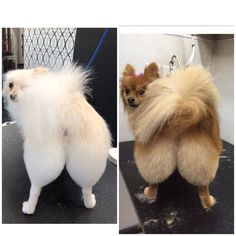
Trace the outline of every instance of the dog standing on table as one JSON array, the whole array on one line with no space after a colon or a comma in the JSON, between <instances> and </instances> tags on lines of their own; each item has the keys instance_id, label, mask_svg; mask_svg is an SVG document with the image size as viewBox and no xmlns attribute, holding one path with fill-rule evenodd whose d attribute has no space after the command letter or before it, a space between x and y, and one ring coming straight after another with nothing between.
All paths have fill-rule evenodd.
<instances>
[{"instance_id":1,"label":"dog standing on table","mask_svg":"<svg viewBox=\"0 0 236 236\"><path fill-rule=\"evenodd\" d=\"M135 145L134 156L137 167L141 175L150 185L144 189L144 193L147 198L156 199L157 195L158 184L165 180L177 169L182 177L188 182L198 187L199 196L203 207L208 208L212 207L216 202L214 197L210 195L208 187L214 178L218 167L219 158L222 148L219 129L218 115L216 109L216 105L218 98L218 92L212 81L211 74L200 66L196 66L181 70L174 71L169 78L159 78L154 80L150 78L152 82L148 84L147 89L141 103L134 109L128 109L129 118L129 122L135 137ZM133 67L127 65L123 74L121 85L121 93L126 109L128 106L125 89L131 86L130 80L135 72ZM156 68L156 72L152 71L151 75L158 75L158 67L152 66L152 68ZM133 79L133 84L139 84L138 79Z\"/></svg>"},{"instance_id":2,"label":"dog standing on table","mask_svg":"<svg viewBox=\"0 0 236 236\"><path fill-rule=\"evenodd\" d=\"M27 214L33 214L35 210L42 187L48 184L54 180L59 176L65 165L69 174L76 183L82 187L83 198L85 207L92 208L96 205L96 201L95 196L92 192L92 188L102 175L105 169L109 150L111 143L110 133L104 120L85 99L85 94L87 90L86 83L89 74L79 67L69 66L62 69L58 72L51 72L44 68L37 68L29 70L19 70L11 71L6 74L6 79L3 92L8 101L10 114L17 120L22 132L24 140L24 160L31 184L30 192L28 201L24 202L22 211Z\"/></svg>"}]
</instances>

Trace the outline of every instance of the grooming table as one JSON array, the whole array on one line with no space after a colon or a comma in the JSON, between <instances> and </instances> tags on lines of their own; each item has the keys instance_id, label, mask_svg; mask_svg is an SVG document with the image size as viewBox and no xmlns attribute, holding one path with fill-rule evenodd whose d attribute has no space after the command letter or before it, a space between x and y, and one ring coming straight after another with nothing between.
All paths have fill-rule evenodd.
<instances>
[{"instance_id":1,"label":"grooming table","mask_svg":"<svg viewBox=\"0 0 236 236\"><path fill-rule=\"evenodd\" d=\"M172 234L174 233L183 234L187 233L210 234L234 234L234 165L233 160L234 150L234 146L226 142L223 142L224 148L217 173L216 178L210 186L210 193L216 197L217 201L216 205L208 211L204 210L201 206L196 187L189 184L176 172L167 180L159 185L159 193L157 201L147 204L142 196L143 190L148 184L143 180L139 174L133 159L133 141L130 142L124 142L120 143L120 159L119 157L120 168L140 220L145 233L155 233L162 234L167 233ZM121 206L123 203L119 202Z\"/></svg>"},{"instance_id":2,"label":"grooming table","mask_svg":"<svg viewBox=\"0 0 236 236\"><path fill-rule=\"evenodd\" d=\"M55 181L44 187L40 196L36 210L34 215L26 215L22 213L22 205L23 201L28 200L28 196L30 187L30 183L23 160L23 141L16 124L11 124L2 127L2 205L2 222L5 223L117 223L117 167L109 161L108 162L104 175L95 186L93 190L96 196L97 203L94 209L86 209L83 204L81 188L75 184L65 169Z\"/></svg>"}]
</instances>

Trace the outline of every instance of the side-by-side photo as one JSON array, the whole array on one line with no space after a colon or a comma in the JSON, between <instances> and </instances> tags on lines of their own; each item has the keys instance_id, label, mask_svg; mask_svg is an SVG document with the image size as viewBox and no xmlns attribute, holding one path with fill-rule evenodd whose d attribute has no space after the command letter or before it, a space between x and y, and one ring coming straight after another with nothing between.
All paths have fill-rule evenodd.
<instances>
[{"instance_id":1,"label":"side-by-side photo","mask_svg":"<svg viewBox=\"0 0 236 236\"><path fill-rule=\"evenodd\" d=\"M234 228L234 112L234 34L182 34L132 33L128 34L126 28L126 33L119 34L119 71L120 75L119 130L119 234L132 233L163 234L167 233L184 234L225 234L234 234Z\"/></svg>"},{"instance_id":2,"label":"side-by-side photo","mask_svg":"<svg viewBox=\"0 0 236 236\"><path fill-rule=\"evenodd\" d=\"M2 223L117 223L117 78L117 28L2 28L2 84L3 88L2 109Z\"/></svg>"}]
</instances>

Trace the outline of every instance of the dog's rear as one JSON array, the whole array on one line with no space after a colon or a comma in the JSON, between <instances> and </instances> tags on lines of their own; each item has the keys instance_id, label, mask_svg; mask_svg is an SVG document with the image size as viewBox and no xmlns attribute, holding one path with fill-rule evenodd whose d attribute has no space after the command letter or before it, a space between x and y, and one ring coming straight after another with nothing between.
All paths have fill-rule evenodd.
<instances>
[{"instance_id":1,"label":"dog's rear","mask_svg":"<svg viewBox=\"0 0 236 236\"><path fill-rule=\"evenodd\" d=\"M82 68L68 67L56 72L50 72L37 76L32 77L30 83L24 88L24 92L21 94L19 103L21 115L21 123L24 136L31 136L35 139L44 140L46 136L47 138L60 137L65 134L72 133L80 125L78 125L80 113L78 107L78 103L81 103L85 100L84 95L86 91L86 79L88 74L80 69ZM32 122L27 122L30 116Z\"/></svg>"},{"instance_id":2,"label":"dog's rear","mask_svg":"<svg viewBox=\"0 0 236 236\"><path fill-rule=\"evenodd\" d=\"M196 128L205 130L210 135L219 150L220 148L218 125L218 116L215 108L218 98L218 92L212 81L211 75L206 70L199 66L200 67L191 67L185 70L180 70L173 73L170 78L165 78L159 79L150 84L147 91L145 99L141 105L135 111L130 118L131 124L137 139L145 144L153 137L151 136L165 133L174 136L179 136L188 130L192 130Z\"/></svg>"},{"instance_id":3,"label":"dog's rear","mask_svg":"<svg viewBox=\"0 0 236 236\"><path fill-rule=\"evenodd\" d=\"M184 70L175 71L170 78L163 78L155 81L149 85L145 98L139 107L130 115L129 119L136 138L135 153L136 164L141 174L150 185L144 192L147 197L155 197L158 184L170 176L176 168L184 179L190 183L198 187L201 201L203 207L208 208L213 206L215 202L214 197L209 194L208 186L215 177L219 161L219 157L222 147L220 136L218 118L216 107L218 96L217 88L213 85L211 74L201 67L191 67Z\"/></svg>"},{"instance_id":4,"label":"dog's rear","mask_svg":"<svg viewBox=\"0 0 236 236\"><path fill-rule=\"evenodd\" d=\"M70 66L62 69L58 72L52 72L42 73L39 71L35 74L33 70L13 71L7 79L5 87L6 95L11 105L13 114L17 110L18 123L21 128L24 139L24 159L26 167L31 183L31 187L29 200L23 203L23 212L27 214L33 214L35 209L40 192L42 187L46 185L58 177L65 165L69 174L76 183L82 187L84 203L87 208L93 208L96 204L95 196L92 192L92 187L99 180L105 169L109 150L111 143L110 133L105 121L102 118L85 99L85 95L88 91L86 84L88 80L88 73L79 67ZM9 95L13 91L10 82L16 83L19 79L19 86L17 94L17 99L12 100ZM22 79L19 78L19 74L23 75Z\"/></svg>"}]
</instances>

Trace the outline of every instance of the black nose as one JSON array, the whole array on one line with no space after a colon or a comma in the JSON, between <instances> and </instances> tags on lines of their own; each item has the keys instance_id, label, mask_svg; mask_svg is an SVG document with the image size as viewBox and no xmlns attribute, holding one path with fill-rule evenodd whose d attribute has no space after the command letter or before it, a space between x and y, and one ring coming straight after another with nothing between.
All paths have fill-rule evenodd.
<instances>
[{"instance_id":1,"label":"black nose","mask_svg":"<svg viewBox=\"0 0 236 236\"><path fill-rule=\"evenodd\" d=\"M129 103L132 104L134 103L135 99L133 97L129 97L128 100Z\"/></svg>"},{"instance_id":2,"label":"black nose","mask_svg":"<svg viewBox=\"0 0 236 236\"><path fill-rule=\"evenodd\" d=\"M10 94L10 98L13 100L15 100L17 96L14 94Z\"/></svg>"}]
</instances>

